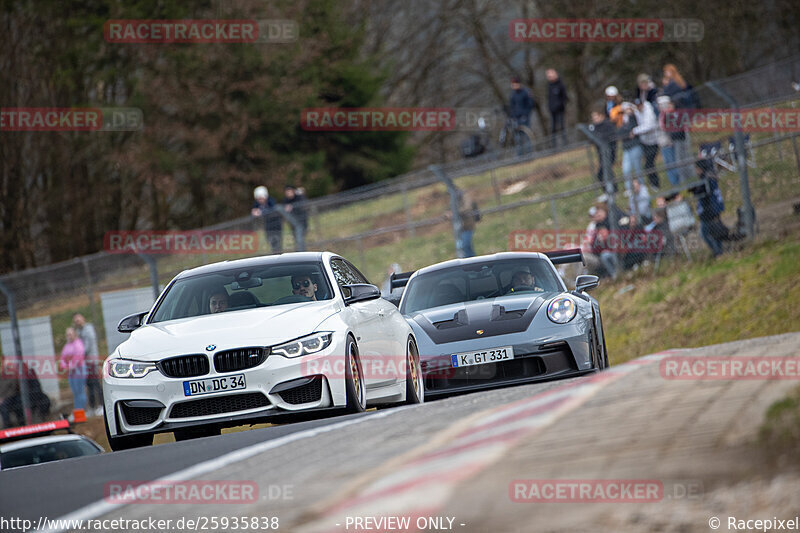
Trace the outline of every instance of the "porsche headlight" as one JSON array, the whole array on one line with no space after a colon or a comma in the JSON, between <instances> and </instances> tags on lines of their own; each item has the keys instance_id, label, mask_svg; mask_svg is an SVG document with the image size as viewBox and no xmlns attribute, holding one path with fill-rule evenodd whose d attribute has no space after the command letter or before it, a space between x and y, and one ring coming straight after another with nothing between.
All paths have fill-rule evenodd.
<instances>
[{"instance_id":1,"label":"porsche headlight","mask_svg":"<svg viewBox=\"0 0 800 533\"><path fill-rule=\"evenodd\" d=\"M123 359L115 359L108 362L108 372L111 377L120 378L141 378L153 371L157 370L155 363Z\"/></svg>"},{"instance_id":2,"label":"porsche headlight","mask_svg":"<svg viewBox=\"0 0 800 533\"><path fill-rule=\"evenodd\" d=\"M547 313L548 318L553 322L560 324L565 324L572 320L576 315L577 311L577 307L575 303L571 298L565 297L559 297L550 302L548 306Z\"/></svg>"},{"instance_id":3,"label":"porsche headlight","mask_svg":"<svg viewBox=\"0 0 800 533\"><path fill-rule=\"evenodd\" d=\"M285 356L286 357L295 357L312 354L320 351L328 347L332 341L332 332L318 332L271 348L271 353Z\"/></svg>"}]
</instances>

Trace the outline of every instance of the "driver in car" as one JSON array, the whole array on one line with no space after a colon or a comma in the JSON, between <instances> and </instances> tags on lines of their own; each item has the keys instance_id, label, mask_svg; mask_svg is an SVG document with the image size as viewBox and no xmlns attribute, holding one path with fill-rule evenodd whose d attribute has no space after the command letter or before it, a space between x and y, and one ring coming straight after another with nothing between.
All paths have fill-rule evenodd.
<instances>
[{"instance_id":1,"label":"driver in car","mask_svg":"<svg viewBox=\"0 0 800 533\"><path fill-rule=\"evenodd\" d=\"M216 291L210 296L209 301L209 309L212 314L221 312L225 311L228 307L228 296L226 292L222 291Z\"/></svg>"},{"instance_id":2,"label":"driver in car","mask_svg":"<svg viewBox=\"0 0 800 533\"><path fill-rule=\"evenodd\" d=\"M293 295L299 295L304 296L316 302L316 292L318 288L317 284L307 275L297 275L291 277L292 291Z\"/></svg>"},{"instance_id":3,"label":"driver in car","mask_svg":"<svg viewBox=\"0 0 800 533\"><path fill-rule=\"evenodd\" d=\"M534 277L529 271L517 271L512 275L511 287L508 292L508 294L512 294L516 292L541 290L536 287Z\"/></svg>"}]
</instances>

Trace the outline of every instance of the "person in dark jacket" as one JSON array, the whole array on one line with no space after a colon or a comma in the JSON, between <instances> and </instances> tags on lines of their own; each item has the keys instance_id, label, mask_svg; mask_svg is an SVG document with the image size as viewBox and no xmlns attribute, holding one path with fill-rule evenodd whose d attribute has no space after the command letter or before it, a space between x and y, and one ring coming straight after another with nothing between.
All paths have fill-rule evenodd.
<instances>
[{"instance_id":1,"label":"person in dark jacket","mask_svg":"<svg viewBox=\"0 0 800 533\"><path fill-rule=\"evenodd\" d=\"M722 241L729 240L729 230L721 220L720 216L725 207L723 198L718 183L713 161L706 159L702 159L696 162L696 171L703 183L691 189L697 200L697 212L700 223L700 232L703 239L711 250L714 258L723 253Z\"/></svg>"},{"instance_id":2,"label":"person in dark jacket","mask_svg":"<svg viewBox=\"0 0 800 533\"><path fill-rule=\"evenodd\" d=\"M306 205L307 201L303 188L297 188L290 184L286 184L284 191L283 207L286 213L293 217L299 227L294 228L296 240L299 238L304 242L308 224L307 209ZM301 231L299 236L297 231ZM298 242L298 248L300 243Z\"/></svg>"},{"instance_id":3,"label":"person in dark jacket","mask_svg":"<svg viewBox=\"0 0 800 533\"><path fill-rule=\"evenodd\" d=\"M564 147L567 143L567 139L564 121L566 104L568 100L566 89L556 70L552 69L547 69L546 74L548 82L548 107L551 117L551 133L553 137L553 147L557 146L557 139L559 132Z\"/></svg>"},{"instance_id":4,"label":"person in dark jacket","mask_svg":"<svg viewBox=\"0 0 800 533\"><path fill-rule=\"evenodd\" d=\"M519 78L515 76L511 80L511 92L509 98L509 116L517 121L518 125L530 126L530 116L532 112L536 107L536 104L528 89L522 86Z\"/></svg>"},{"instance_id":5,"label":"person in dark jacket","mask_svg":"<svg viewBox=\"0 0 800 533\"><path fill-rule=\"evenodd\" d=\"M598 109L593 111L591 115L592 124L589 129L606 144L609 154L609 167L610 179L613 180L613 167L616 159L617 137L617 131L615 126L605 115L603 111ZM600 146L596 146L600 163L598 167L597 178L600 183L604 183L604 160ZM613 189L616 190L616 184Z\"/></svg>"},{"instance_id":6,"label":"person in dark jacket","mask_svg":"<svg viewBox=\"0 0 800 533\"><path fill-rule=\"evenodd\" d=\"M273 253L282 253L282 217L278 210L277 202L269 195L268 190L265 186L259 186L254 191L254 203L250 213L254 217L261 217L264 219L266 238L270 246Z\"/></svg>"},{"instance_id":7,"label":"person in dark jacket","mask_svg":"<svg viewBox=\"0 0 800 533\"><path fill-rule=\"evenodd\" d=\"M530 117L531 113L537 106L528 89L522 86L518 77L513 77L511 81L511 92L509 98L509 117L515 120L518 126L530 127ZM517 154L521 155L530 151L530 140L526 134L521 131L515 131L514 136L514 140L517 147Z\"/></svg>"}]
</instances>

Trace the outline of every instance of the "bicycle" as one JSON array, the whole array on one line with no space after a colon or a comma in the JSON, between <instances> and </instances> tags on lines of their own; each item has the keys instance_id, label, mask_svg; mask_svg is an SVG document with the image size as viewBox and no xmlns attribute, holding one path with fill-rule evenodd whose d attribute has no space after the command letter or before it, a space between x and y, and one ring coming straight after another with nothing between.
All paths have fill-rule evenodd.
<instances>
[{"instance_id":1,"label":"bicycle","mask_svg":"<svg viewBox=\"0 0 800 533\"><path fill-rule=\"evenodd\" d=\"M499 134L498 141L498 146L504 148L517 147L520 154L522 153L522 149L526 148L532 151L534 135L529 126L519 124L519 121L513 117L507 116L505 123Z\"/></svg>"}]
</instances>

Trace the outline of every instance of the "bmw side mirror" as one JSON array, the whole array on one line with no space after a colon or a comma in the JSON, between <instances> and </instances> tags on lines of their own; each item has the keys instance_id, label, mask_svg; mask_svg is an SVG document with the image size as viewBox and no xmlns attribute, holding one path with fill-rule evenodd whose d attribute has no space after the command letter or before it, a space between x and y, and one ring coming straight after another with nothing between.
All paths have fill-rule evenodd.
<instances>
[{"instance_id":1,"label":"bmw side mirror","mask_svg":"<svg viewBox=\"0 0 800 533\"><path fill-rule=\"evenodd\" d=\"M344 297L345 304L349 305L352 303L380 298L381 295L380 290L377 286L370 284L350 284L342 286L342 290Z\"/></svg>"},{"instance_id":2,"label":"bmw side mirror","mask_svg":"<svg viewBox=\"0 0 800 533\"><path fill-rule=\"evenodd\" d=\"M129 333L140 327L145 317L148 313L148 311L137 313L125 317L120 321L117 327L117 330L122 333Z\"/></svg>"},{"instance_id":3,"label":"bmw side mirror","mask_svg":"<svg viewBox=\"0 0 800 533\"><path fill-rule=\"evenodd\" d=\"M589 291L595 288L599 285L599 277L592 275L581 275L576 278L575 289L576 292L580 292Z\"/></svg>"}]
</instances>

